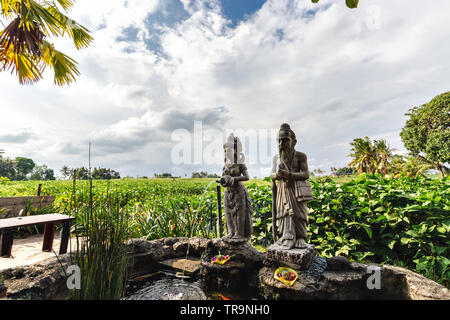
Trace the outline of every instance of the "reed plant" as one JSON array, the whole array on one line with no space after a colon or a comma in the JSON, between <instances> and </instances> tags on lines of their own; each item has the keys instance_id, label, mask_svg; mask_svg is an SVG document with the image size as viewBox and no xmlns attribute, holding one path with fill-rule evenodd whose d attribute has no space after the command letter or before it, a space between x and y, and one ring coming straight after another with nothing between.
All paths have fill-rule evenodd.
<instances>
[{"instance_id":1,"label":"reed plant","mask_svg":"<svg viewBox=\"0 0 450 320\"><path fill-rule=\"evenodd\" d=\"M128 230L128 216L118 199L108 192L104 197L93 199L91 182L88 190L84 189L81 193L88 192L90 202L73 202L71 210L77 219L74 225L76 236L76 250L72 255L73 263L79 267L81 272L81 289L72 291L72 300L117 300L123 297L127 275L127 242L130 238Z\"/></svg>"}]
</instances>

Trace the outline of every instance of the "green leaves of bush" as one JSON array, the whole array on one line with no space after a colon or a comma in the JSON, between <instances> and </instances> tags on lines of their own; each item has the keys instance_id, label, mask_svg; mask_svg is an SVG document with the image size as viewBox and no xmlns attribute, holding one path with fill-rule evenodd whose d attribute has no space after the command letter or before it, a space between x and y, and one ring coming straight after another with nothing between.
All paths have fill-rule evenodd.
<instances>
[{"instance_id":1,"label":"green leaves of bush","mask_svg":"<svg viewBox=\"0 0 450 320\"><path fill-rule=\"evenodd\" d=\"M450 179L408 178L389 179L378 176L361 175L357 179L341 184L328 180L312 180L315 199L309 203L309 242L315 245L320 255L327 257L342 255L352 260L396 264L419 272L448 286L449 282L449 270L450 198ZM258 220L266 214L267 223L271 223L271 197L270 186L248 185ZM258 223L254 229L256 234L253 239L260 242L264 239L263 226Z\"/></svg>"}]
</instances>

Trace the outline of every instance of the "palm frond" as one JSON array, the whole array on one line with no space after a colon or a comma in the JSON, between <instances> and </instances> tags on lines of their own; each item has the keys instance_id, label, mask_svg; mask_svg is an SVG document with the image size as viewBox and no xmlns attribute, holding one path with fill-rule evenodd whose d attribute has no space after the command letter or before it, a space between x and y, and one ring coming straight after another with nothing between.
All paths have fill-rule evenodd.
<instances>
[{"instance_id":1,"label":"palm frond","mask_svg":"<svg viewBox=\"0 0 450 320\"><path fill-rule=\"evenodd\" d=\"M30 56L39 57L42 53L40 49L44 38L44 33L40 29L38 23L23 23L21 19L18 17L11 22L0 34L0 48L2 48L0 55L3 55L11 49L14 53L32 55Z\"/></svg>"},{"instance_id":2,"label":"palm frond","mask_svg":"<svg viewBox=\"0 0 450 320\"><path fill-rule=\"evenodd\" d=\"M62 31L62 36L67 33L69 37L73 39L74 44L77 49L80 49L89 46L93 40L93 37L89 34L89 30L81 25L77 22L71 19L65 15L55 6L48 7L49 12L51 12L53 16L57 18Z\"/></svg>"},{"instance_id":3,"label":"palm frond","mask_svg":"<svg viewBox=\"0 0 450 320\"><path fill-rule=\"evenodd\" d=\"M23 22L37 22L41 26L43 31L45 35L50 36L50 35L57 36L61 36L63 31L60 25L58 18L54 16L49 8L54 6L45 7L33 0L27 0L22 2L21 13L21 17L20 17Z\"/></svg>"},{"instance_id":4,"label":"palm frond","mask_svg":"<svg viewBox=\"0 0 450 320\"><path fill-rule=\"evenodd\" d=\"M54 82L59 86L72 83L80 73L77 68L76 61L59 51L55 50L53 46L46 41L46 37L53 36L57 37L66 35L72 39L75 47L79 49L89 46L94 41L88 29L66 16L62 11L66 12L72 8L75 0L56 0L56 2L31 0L0 0L1 8L0 16L14 19L0 34L0 70L10 70L18 75L20 84L33 83L42 79L42 74L46 67L51 67L54 71Z\"/></svg>"},{"instance_id":5,"label":"palm frond","mask_svg":"<svg viewBox=\"0 0 450 320\"><path fill-rule=\"evenodd\" d=\"M72 9L74 5L74 1L70 0L56 0L59 5L67 12L71 9Z\"/></svg>"},{"instance_id":6,"label":"palm frond","mask_svg":"<svg viewBox=\"0 0 450 320\"><path fill-rule=\"evenodd\" d=\"M54 46L47 42L45 44L46 49L43 59L47 65L54 69L54 83L60 86L72 83L74 81L76 81L76 76L81 75L77 67L77 62L73 59L58 50L54 49Z\"/></svg>"},{"instance_id":7,"label":"palm frond","mask_svg":"<svg viewBox=\"0 0 450 320\"><path fill-rule=\"evenodd\" d=\"M12 18L18 14L20 12L21 0L0 0L1 10L0 14L6 18Z\"/></svg>"}]
</instances>

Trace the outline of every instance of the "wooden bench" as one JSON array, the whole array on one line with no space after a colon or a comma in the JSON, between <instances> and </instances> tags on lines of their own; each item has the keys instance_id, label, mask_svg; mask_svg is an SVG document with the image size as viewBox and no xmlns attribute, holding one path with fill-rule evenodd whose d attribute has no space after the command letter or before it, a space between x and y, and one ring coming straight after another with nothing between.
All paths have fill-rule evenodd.
<instances>
[{"instance_id":1,"label":"wooden bench","mask_svg":"<svg viewBox=\"0 0 450 320\"><path fill-rule=\"evenodd\" d=\"M0 230L2 233L1 249L0 256L5 257L10 257L13 243L13 233L15 228L44 224L43 246L42 250L46 252L52 252L53 244L56 223L62 223L63 227L61 237L61 241L59 250L59 254L64 254L67 252L68 242L70 235L70 227L71 221L75 218L66 215L56 214L48 214L44 215L40 215L5 219L0 219Z\"/></svg>"}]
</instances>

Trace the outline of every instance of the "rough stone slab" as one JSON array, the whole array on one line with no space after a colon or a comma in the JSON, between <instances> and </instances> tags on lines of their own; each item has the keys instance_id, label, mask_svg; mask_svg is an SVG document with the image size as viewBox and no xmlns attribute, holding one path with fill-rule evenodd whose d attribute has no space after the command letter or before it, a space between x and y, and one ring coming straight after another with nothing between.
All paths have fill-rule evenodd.
<instances>
[{"instance_id":1,"label":"rough stone slab","mask_svg":"<svg viewBox=\"0 0 450 320\"><path fill-rule=\"evenodd\" d=\"M304 270L308 269L312 261L315 256L315 247L311 244L307 244L305 248L294 248L289 250L285 249L278 245L274 244L267 249L266 257L270 260L280 263L292 268L300 270Z\"/></svg>"},{"instance_id":2,"label":"rough stone slab","mask_svg":"<svg viewBox=\"0 0 450 320\"><path fill-rule=\"evenodd\" d=\"M192 275L201 269L201 260L190 257L186 258L179 258L164 260L159 263L163 265L171 268L177 271L184 272L188 275Z\"/></svg>"},{"instance_id":3,"label":"rough stone slab","mask_svg":"<svg viewBox=\"0 0 450 320\"><path fill-rule=\"evenodd\" d=\"M3 270L0 273L0 281L4 284L7 289L7 300L65 300L69 297L71 293L67 286L67 276L65 272L68 266L72 264L71 260L68 254L57 257L49 258L37 264Z\"/></svg>"},{"instance_id":4,"label":"rough stone slab","mask_svg":"<svg viewBox=\"0 0 450 320\"><path fill-rule=\"evenodd\" d=\"M251 291L256 292L258 287L258 278L257 280L258 271L263 265L265 257L264 253L257 251L248 241L238 244L234 243L232 244L227 242L222 239L214 239L209 241L207 247L202 255L202 263L203 267L201 271L202 280L203 284L208 291L212 292L216 291L221 292L231 290L242 293ZM211 264L211 259L220 252L223 255L231 255L230 262L223 265Z\"/></svg>"},{"instance_id":5,"label":"rough stone slab","mask_svg":"<svg viewBox=\"0 0 450 320\"><path fill-rule=\"evenodd\" d=\"M225 243L231 245L243 245L250 241L249 240L244 238L232 238L224 237L219 240L221 240Z\"/></svg>"}]
</instances>

